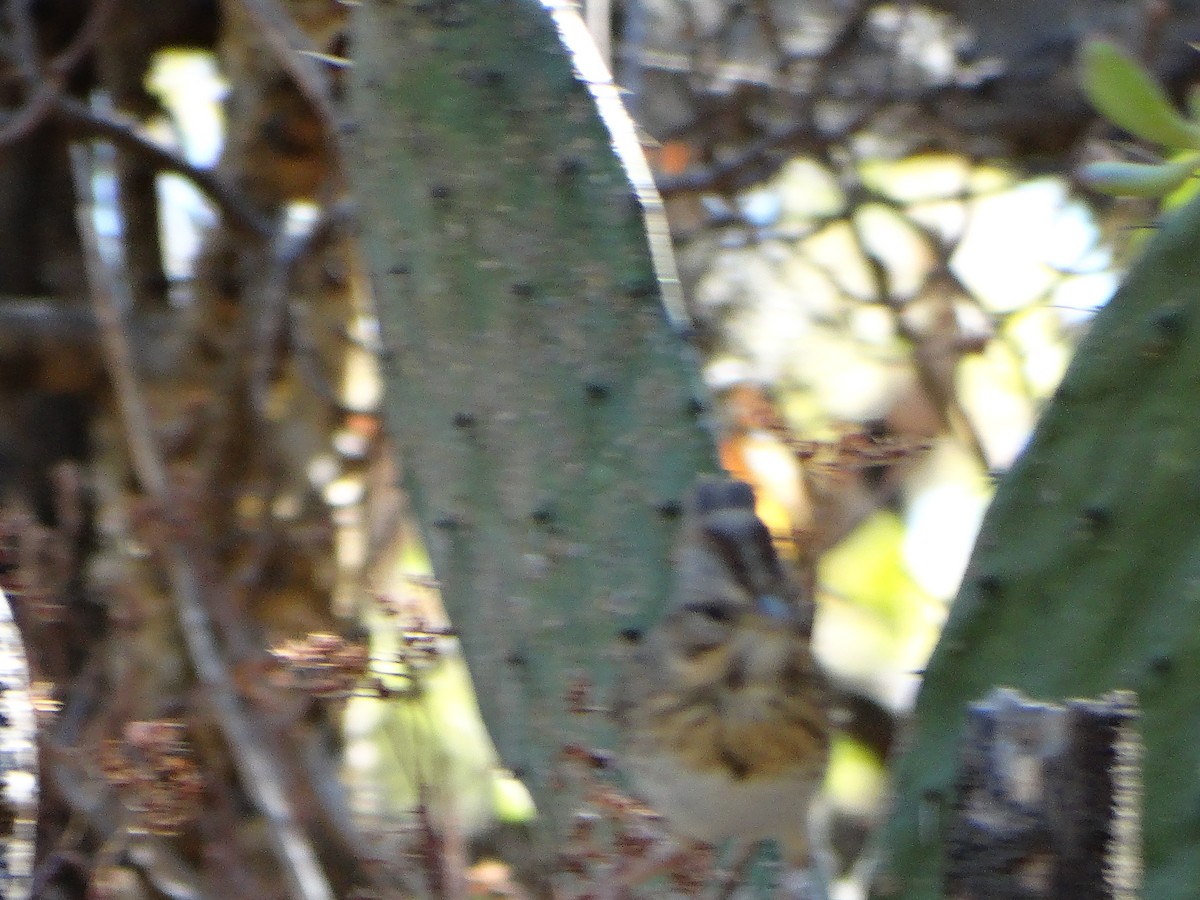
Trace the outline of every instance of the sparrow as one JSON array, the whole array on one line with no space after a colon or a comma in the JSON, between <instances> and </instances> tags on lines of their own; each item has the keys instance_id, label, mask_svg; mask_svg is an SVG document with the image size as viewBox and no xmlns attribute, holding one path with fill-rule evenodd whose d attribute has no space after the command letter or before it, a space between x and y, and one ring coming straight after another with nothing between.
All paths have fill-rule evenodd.
<instances>
[{"instance_id":1,"label":"sparrow","mask_svg":"<svg viewBox=\"0 0 1200 900\"><path fill-rule=\"evenodd\" d=\"M814 608L799 579L782 565L768 530L755 512L753 489L744 483L727 479L702 479L693 491L677 551L673 597L662 621L635 642L620 674L612 707L619 736L618 760L642 798L664 817L676 837L714 845L731 838L747 841L775 838L789 866L808 867L808 809L824 778L830 747L826 684L809 648Z\"/></svg>"}]
</instances>

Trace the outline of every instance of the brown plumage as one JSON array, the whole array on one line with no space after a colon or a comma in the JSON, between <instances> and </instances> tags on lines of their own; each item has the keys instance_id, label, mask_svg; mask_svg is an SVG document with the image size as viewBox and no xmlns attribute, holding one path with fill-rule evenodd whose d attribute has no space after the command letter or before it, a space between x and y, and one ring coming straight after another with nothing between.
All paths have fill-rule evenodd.
<instances>
[{"instance_id":1,"label":"brown plumage","mask_svg":"<svg viewBox=\"0 0 1200 900\"><path fill-rule=\"evenodd\" d=\"M738 481L703 480L695 490L677 555L677 579L671 607L662 622L634 647L618 687L614 711L622 739L621 761L640 793L666 817L674 832L684 837L712 843L729 838L777 838L793 863L806 863L807 808L823 777L828 757L829 735L824 681L809 648L813 604L778 558L768 532L754 511L752 490Z\"/></svg>"}]
</instances>

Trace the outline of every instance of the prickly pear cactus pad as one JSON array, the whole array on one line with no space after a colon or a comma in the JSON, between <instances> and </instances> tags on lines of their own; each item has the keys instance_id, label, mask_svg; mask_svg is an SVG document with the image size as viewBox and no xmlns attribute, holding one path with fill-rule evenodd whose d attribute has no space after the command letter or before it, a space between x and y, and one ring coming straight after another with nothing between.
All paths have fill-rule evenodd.
<instances>
[{"instance_id":1,"label":"prickly pear cactus pad","mask_svg":"<svg viewBox=\"0 0 1200 900\"><path fill-rule=\"evenodd\" d=\"M885 834L888 864L875 892L878 897L941 898L946 812L968 702L1003 684L1044 700L1096 696L1117 688L1135 691L1143 713L1144 769L1144 896L1156 900L1194 898L1200 879L1200 653L1200 203L1193 202L1168 218L1146 246L1113 300L1100 312L1026 450L999 487L941 640L930 661L916 709L915 733L898 767L895 806Z\"/></svg>"},{"instance_id":2,"label":"prickly pear cactus pad","mask_svg":"<svg viewBox=\"0 0 1200 900\"><path fill-rule=\"evenodd\" d=\"M647 193L639 200L596 108L595 88L579 79L549 11L535 0L433 3L366 0L355 10L352 141L358 146L354 176L385 345L386 405L402 468L477 689L482 712L503 760L528 782L542 811L553 820L572 800L553 785L564 744L609 745L604 716L571 716L566 705L567 688L582 676L602 703L612 677L614 640L621 629L643 625L659 611L669 579L668 562L684 491L698 470L716 469L678 327L665 311L645 225L660 239L665 232Z\"/></svg>"}]
</instances>

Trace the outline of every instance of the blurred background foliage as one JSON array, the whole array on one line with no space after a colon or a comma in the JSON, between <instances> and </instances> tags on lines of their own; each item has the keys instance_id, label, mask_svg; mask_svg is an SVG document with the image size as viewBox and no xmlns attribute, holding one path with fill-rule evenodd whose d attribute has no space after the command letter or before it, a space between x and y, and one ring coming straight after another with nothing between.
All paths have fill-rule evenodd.
<instances>
[{"instance_id":1,"label":"blurred background foliage","mask_svg":"<svg viewBox=\"0 0 1200 900\"><path fill-rule=\"evenodd\" d=\"M89 308L64 146L69 140L95 139L96 230L107 248L122 247L138 362L199 566L214 586L213 616L239 685L260 701L266 728L296 781L321 786L343 762L350 803L317 788L299 800L339 892L513 890L503 869L469 865L484 856L517 854L530 802L510 774L497 770L405 499L397 490L380 416L379 335L345 207L339 129L351 5L333 0L10 3L0 167L0 435L6 440L4 523L26 549L10 582L42 692L50 775L43 825L42 897L75 896L88 884L131 884L125 896L278 896L277 874L261 861L268 841L232 786L185 838L120 828L112 811L131 782L104 775L85 752L122 737L126 720L207 721L196 709L154 556L171 524L135 495ZM582 11L637 123L664 202L726 468L756 484L762 513L788 554L815 565L818 656L836 679L845 727L828 780L834 840L846 876L838 897L860 897L870 866L867 836L884 811L887 763L965 563L995 476L1012 464L1094 311L1108 300L1153 205L1090 195L1074 176L1080 163L1138 156L1088 108L1076 82L1075 55L1085 38L1102 33L1132 50L1176 98L1196 79L1200 5L1188 2L764 0L588 0ZM326 632L369 642L369 658L332 667L301 641ZM209 773L230 767L216 741L196 740L195 756ZM302 701L278 685L289 680L309 689Z\"/></svg>"}]
</instances>

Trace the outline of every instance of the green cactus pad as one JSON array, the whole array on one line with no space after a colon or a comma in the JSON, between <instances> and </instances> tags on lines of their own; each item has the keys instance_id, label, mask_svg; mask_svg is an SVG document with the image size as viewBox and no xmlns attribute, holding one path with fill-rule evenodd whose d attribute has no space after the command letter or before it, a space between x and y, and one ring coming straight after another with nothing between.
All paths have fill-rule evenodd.
<instances>
[{"instance_id":1,"label":"green cactus pad","mask_svg":"<svg viewBox=\"0 0 1200 900\"><path fill-rule=\"evenodd\" d=\"M1195 689L1200 680L1200 290L1200 203L1194 201L1169 217L1149 242L1115 297L1097 316L1056 395L1045 411L1029 445L998 490L942 637L930 661L915 713L915 731L897 770L895 807L886 829L887 867L875 890L878 897L941 898L942 832L967 705L1002 684L1046 700L1099 696L1113 689L1135 690L1143 713L1145 898L1169 900L1195 897L1200 877L1200 708Z\"/></svg>"},{"instance_id":2,"label":"green cactus pad","mask_svg":"<svg viewBox=\"0 0 1200 900\"><path fill-rule=\"evenodd\" d=\"M534 0L457 3L376 2L356 9L353 140L359 147L354 177L385 343L386 406L402 469L478 693L481 711L504 762L528 783L542 812L559 821L575 801L557 777L564 745L611 746L606 717L570 715L565 695L578 677L590 682L594 702L604 702L613 674L616 635L654 620L667 591L671 546L684 493L697 471L715 469L714 450L699 423L703 408L677 316L667 317L647 234L645 211L660 242L666 233L651 193L635 193L587 85L578 80L547 9Z\"/></svg>"}]
</instances>

